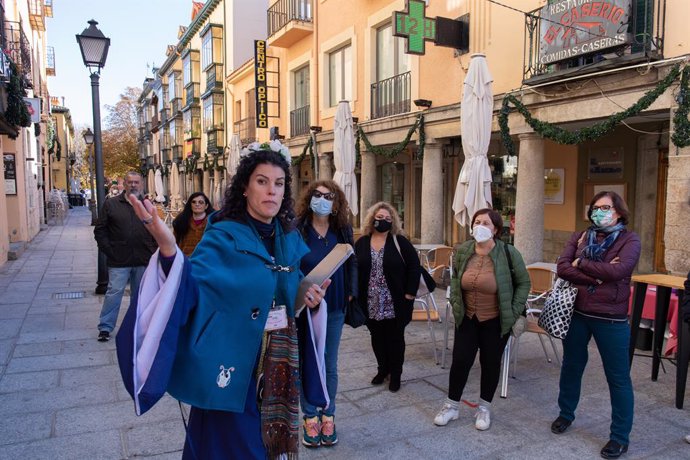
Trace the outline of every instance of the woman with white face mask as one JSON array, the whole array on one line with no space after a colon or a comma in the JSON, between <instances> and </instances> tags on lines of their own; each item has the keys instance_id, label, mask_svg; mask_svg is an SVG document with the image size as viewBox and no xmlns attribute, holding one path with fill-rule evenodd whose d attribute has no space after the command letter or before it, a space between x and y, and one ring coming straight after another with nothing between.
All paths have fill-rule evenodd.
<instances>
[{"instance_id":1,"label":"woman with white face mask","mask_svg":"<svg viewBox=\"0 0 690 460\"><path fill-rule=\"evenodd\" d=\"M451 282L451 302L456 325L455 330L452 365L450 370L448 396L434 420L435 425L442 426L459 418L459 403L478 350L481 369L480 398L475 417L475 427L479 430L487 430L491 423L491 403L499 382L501 358L512 327L524 310L530 287L529 276L521 255L513 246L507 245L498 238L502 229L502 219L499 213L491 209L483 209L476 212L472 219L472 239L462 244L456 252ZM512 276L510 269L511 264L514 270Z\"/></svg>"},{"instance_id":2,"label":"woman with white face mask","mask_svg":"<svg viewBox=\"0 0 690 460\"><path fill-rule=\"evenodd\" d=\"M624 200L614 192L603 191L595 195L589 205L588 217L592 225L584 232L575 232L567 243L558 261L557 273L560 278L570 282L578 288L574 311L567 336L563 341L563 359L560 378L558 403L561 412L551 426L551 431L556 434L564 433L573 422L580 395L582 377L588 360L588 344L593 336L601 357L611 396L612 419L609 440L600 453L603 458L618 458L627 451L633 421L634 401L628 356L630 333L628 322L628 311L631 275L638 262L641 250L641 242L637 234L626 229L629 218L628 208Z\"/></svg>"}]
</instances>

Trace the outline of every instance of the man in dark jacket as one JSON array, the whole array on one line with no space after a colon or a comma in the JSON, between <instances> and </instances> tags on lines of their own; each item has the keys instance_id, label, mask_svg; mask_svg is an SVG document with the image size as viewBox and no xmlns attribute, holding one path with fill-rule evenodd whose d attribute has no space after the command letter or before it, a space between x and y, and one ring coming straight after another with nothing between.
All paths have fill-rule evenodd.
<instances>
[{"instance_id":1,"label":"man in dark jacket","mask_svg":"<svg viewBox=\"0 0 690 460\"><path fill-rule=\"evenodd\" d=\"M125 192L104 202L102 212L94 231L94 235L100 249L107 257L109 281L103 304L98 326L99 333L98 340L103 342L108 341L117 321L121 302L125 287L129 281L132 299L139 288L140 281L151 256L157 247L156 242L137 217L127 198L130 193L142 198L142 177L138 172L131 171L125 176Z\"/></svg>"}]
</instances>

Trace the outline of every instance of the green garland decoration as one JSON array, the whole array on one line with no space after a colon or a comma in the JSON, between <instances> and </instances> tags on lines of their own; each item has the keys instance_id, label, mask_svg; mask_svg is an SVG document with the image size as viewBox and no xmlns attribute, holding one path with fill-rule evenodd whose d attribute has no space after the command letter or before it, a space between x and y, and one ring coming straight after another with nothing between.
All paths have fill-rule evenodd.
<instances>
[{"instance_id":1,"label":"green garland decoration","mask_svg":"<svg viewBox=\"0 0 690 460\"><path fill-rule=\"evenodd\" d=\"M690 109L690 91L689 87L690 79L690 66L685 66L681 79L679 91L677 98L678 108L675 113L674 118L674 132L671 138L674 145L681 148L690 146L690 121L689 117Z\"/></svg>"},{"instance_id":2,"label":"green garland decoration","mask_svg":"<svg viewBox=\"0 0 690 460\"><path fill-rule=\"evenodd\" d=\"M508 117L511 110L510 104L520 113L528 124L535 132L544 137L560 144L577 144L587 141L593 141L609 133L625 119L635 116L647 108L662 94L671 86L681 73L680 64L676 64L665 78L658 83L656 87L646 93L634 104L624 111L615 113L602 122L574 131L568 131L551 123L539 120L533 117L525 105L513 95L509 94L504 97L498 120L503 143L509 156L515 155L515 148L508 125Z\"/></svg>"},{"instance_id":3,"label":"green garland decoration","mask_svg":"<svg viewBox=\"0 0 690 460\"><path fill-rule=\"evenodd\" d=\"M203 171L207 171L209 169L208 154L205 154L204 156L204 160L202 164L202 167Z\"/></svg>"},{"instance_id":4,"label":"green garland decoration","mask_svg":"<svg viewBox=\"0 0 690 460\"><path fill-rule=\"evenodd\" d=\"M422 160L424 156L424 151L426 139L424 125L425 121L424 116L420 114L419 121L419 136L418 140L417 159Z\"/></svg>"},{"instance_id":5,"label":"green garland decoration","mask_svg":"<svg viewBox=\"0 0 690 460\"><path fill-rule=\"evenodd\" d=\"M309 155L313 157L313 140L311 136L310 136L301 153L298 157L293 157L291 161L291 166L299 166L305 158L309 151Z\"/></svg>"},{"instance_id":6,"label":"green garland decoration","mask_svg":"<svg viewBox=\"0 0 690 460\"><path fill-rule=\"evenodd\" d=\"M424 118L421 113L415 122L415 123L410 129L404 139L396 145L388 149L381 147L372 145L363 129L358 126L357 131L358 134L356 144L356 153L358 156L360 151L359 142L360 140L364 142L367 151L374 153L376 155L383 156L390 159L394 158L406 149L414 132L420 129L420 140L423 140L425 137L423 133L424 122ZM418 158L422 158L424 145L420 143L420 150L418 150Z\"/></svg>"},{"instance_id":7,"label":"green garland decoration","mask_svg":"<svg viewBox=\"0 0 690 460\"><path fill-rule=\"evenodd\" d=\"M361 165L361 155L360 144L361 138L359 126L358 128L355 132L355 164Z\"/></svg>"},{"instance_id":8,"label":"green garland decoration","mask_svg":"<svg viewBox=\"0 0 690 460\"><path fill-rule=\"evenodd\" d=\"M225 166L221 164L219 164L219 159L220 155L214 155L213 164L212 162L211 168L212 170L222 172L226 170Z\"/></svg>"},{"instance_id":9,"label":"green garland decoration","mask_svg":"<svg viewBox=\"0 0 690 460\"><path fill-rule=\"evenodd\" d=\"M25 104L23 98L27 95L26 88L22 77L19 73L15 64L10 59L10 81L8 87L8 93L7 108L5 112L5 117L8 123L14 126L23 127L29 127L31 124L31 117ZM9 136L14 139L17 136Z\"/></svg>"}]
</instances>

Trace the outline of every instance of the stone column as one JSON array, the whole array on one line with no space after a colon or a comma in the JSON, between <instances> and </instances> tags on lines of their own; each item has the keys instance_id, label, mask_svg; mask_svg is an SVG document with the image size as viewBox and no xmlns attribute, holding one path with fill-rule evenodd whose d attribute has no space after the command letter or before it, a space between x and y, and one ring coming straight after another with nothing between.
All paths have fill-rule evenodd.
<instances>
[{"instance_id":1,"label":"stone column","mask_svg":"<svg viewBox=\"0 0 690 460\"><path fill-rule=\"evenodd\" d=\"M519 135L518 173L515 222L515 246L521 253L526 264L542 261L543 255L544 221L544 152L545 148L543 138L534 133Z\"/></svg>"},{"instance_id":2,"label":"stone column","mask_svg":"<svg viewBox=\"0 0 690 460\"><path fill-rule=\"evenodd\" d=\"M423 166L422 172L421 209L416 211L421 213L421 244L438 244L443 243L443 171L442 173L443 164L442 145L439 143L431 143L427 142L424 149Z\"/></svg>"},{"instance_id":3,"label":"stone column","mask_svg":"<svg viewBox=\"0 0 690 460\"><path fill-rule=\"evenodd\" d=\"M207 170L203 170L202 177L202 189L201 189L205 195L211 199L212 195L211 184L211 177L210 172L207 168Z\"/></svg>"},{"instance_id":4,"label":"stone column","mask_svg":"<svg viewBox=\"0 0 690 460\"><path fill-rule=\"evenodd\" d=\"M361 150L361 184L360 211L363 220L369 207L376 203L377 174L376 159L375 155L371 152Z\"/></svg>"},{"instance_id":5,"label":"stone column","mask_svg":"<svg viewBox=\"0 0 690 460\"><path fill-rule=\"evenodd\" d=\"M690 268L690 251L688 247L688 223L690 219L690 184L687 179L690 175L690 147L684 148L679 148L672 144L669 147L669 162L667 178L666 211L666 223L664 231L665 259L666 269L675 275L686 276Z\"/></svg>"},{"instance_id":6,"label":"stone column","mask_svg":"<svg viewBox=\"0 0 690 460\"><path fill-rule=\"evenodd\" d=\"M318 180L332 180L334 172L333 169L333 160L332 153L318 154L319 167L318 168Z\"/></svg>"}]
</instances>

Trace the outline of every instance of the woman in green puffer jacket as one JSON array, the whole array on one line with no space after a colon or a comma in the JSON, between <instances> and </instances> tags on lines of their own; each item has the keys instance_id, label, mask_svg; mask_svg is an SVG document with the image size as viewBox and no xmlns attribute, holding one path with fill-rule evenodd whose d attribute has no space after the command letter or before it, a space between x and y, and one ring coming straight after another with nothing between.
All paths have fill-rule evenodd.
<instances>
[{"instance_id":1,"label":"woman in green puffer jacket","mask_svg":"<svg viewBox=\"0 0 690 460\"><path fill-rule=\"evenodd\" d=\"M434 420L435 425L442 426L459 417L459 403L470 371L479 350L481 370L480 399L476 414L475 428L486 431L490 426L490 405L499 382L501 358L512 327L524 310L531 284L522 256L513 246L507 245L499 239L502 229L502 218L498 212L488 208L477 211L472 219L472 230L473 240L463 243L458 249L454 257L454 268L451 280L451 302L456 325L453 352L453 359L449 377L448 397ZM511 264L514 271L511 275Z\"/></svg>"}]
</instances>

